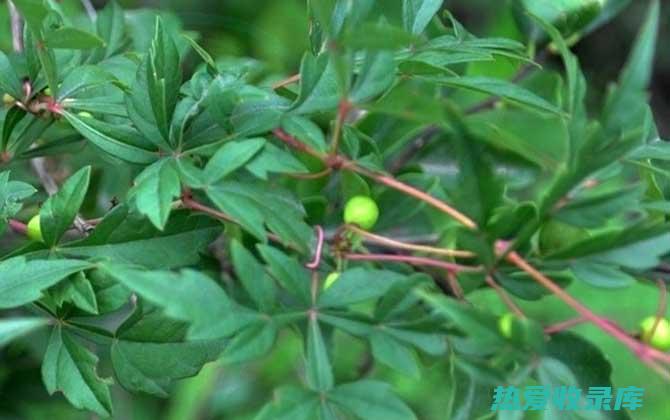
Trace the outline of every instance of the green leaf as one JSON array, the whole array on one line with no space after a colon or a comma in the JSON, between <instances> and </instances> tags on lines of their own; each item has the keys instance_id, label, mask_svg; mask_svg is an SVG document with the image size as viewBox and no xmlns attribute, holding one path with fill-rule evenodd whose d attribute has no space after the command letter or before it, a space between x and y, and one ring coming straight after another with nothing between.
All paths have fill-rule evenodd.
<instances>
[{"instance_id":1,"label":"green leaf","mask_svg":"<svg viewBox=\"0 0 670 420\"><path fill-rule=\"evenodd\" d=\"M276 288L272 279L265 273L265 269L247 249L240 244L236 239L231 242L231 256L232 262L236 275L249 295L257 306L264 311L271 309L276 305Z\"/></svg>"},{"instance_id":2,"label":"green leaf","mask_svg":"<svg viewBox=\"0 0 670 420\"><path fill-rule=\"evenodd\" d=\"M307 331L306 352L306 377L308 386L313 390L319 392L326 392L332 389L334 385L334 380L333 373L329 359L328 353L318 321L314 318L310 318Z\"/></svg>"},{"instance_id":3,"label":"green leaf","mask_svg":"<svg viewBox=\"0 0 670 420\"><path fill-rule=\"evenodd\" d=\"M371 334L370 341L373 357L378 361L405 375L416 378L420 377L419 369L416 358L411 349L392 337L386 334L382 330Z\"/></svg>"},{"instance_id":4,"label":"green leaf","mask_svg":"<svg viewBox=\"0 0 670 420\"><path fill-rule=\"evenodd\" d=\"M135 180L135 185L128 195L134 200L137 210L142 214L146 215L149 219L158 229L163 230L167 222L171 212L174 199L180 196L181 192L181 187L179 175L174 160L170 158L166 158L159 161L146 168L143 172L139 174Z\"/></svg>"},{"instance_id":5,"label":"green leaf","mask_svg":"<svg viewBox=\"0 0 670 420\"><path fill-rule=\"evenodd\" d=\"M82 271L74 274L64 281L60 282L50 290L52 296L58 306L62 306L64 302L71 302L78 308L92 314L98 314L98 306L95 292L90 282Z\"/></svg>"},{"instance_id":6,"label":"green leaf","mask_svg":"<svg viewBox=\"0 0 670 420\"><path fill-rule=\"evenodd\" d=\"M16 317L10 318L0 319L0 349L14 340L28 334L49 324L49 320L45 318L26 318L28 317L20 318Z\"/></svg>"},{"instance_id":7,"label":"green leaf","mask_svg":"<svg viewBox=\"0 0 670 420\"><path fill-rule=\"evenodd\" d=\"M85 65L76 68L66 76L61 85L57 99L60 102L67 98L76 98L78 94L83 93L88 89L104 86L117 80L112 74L97 66L89 65Z\"/></svg>"},{"instance_id":8,"label":"green leaf","mask_svg":"<svg viewBox=\"0 0 670 420\"><path fill-rule=\"evenodd\" d=\"M208 52L204 49L192 38L188 36L184 35L183 36L189 43L194 50L203 60L207 66L211 74L217 74L218 72L217 66L214 60Z\"/></svg>"},{"instance_id":9,"label":"green leaf","mask_svg":"<svg viewBox=\"0 0 670 420\"><path fill-rule=\"evenodd\" d=\"M84 200L89 184L91 170L91 166L86 166L71 176L63 185L58 192L49 198L44 204L40 210L40 222L42 235L47 246L55 246L63 235L71 226Z\"/></svg>"},{"instance_id":10,"label":"green leaf","mask_svg":"<svg viewBox=\"0 0 670 420\"><path fill-rule=\"evenodd\" d=\"M351 101L355 103L362 103L370 100L383 93L393 84L396 74L396 68L393 53L389 51L379 51L375 52L368 52L365 57L362 66L355 83L349 96Z\"/></svg>"},{"instance_id":11,"label":"green leaf","mask_svg":"<svg viewBox=\"0 0 670 420\"><path fill-rule=\"evenodd\" d=\"M261 150L266 142L264 138L255 138L238 141L231 141L224 144L214 155L208 162L204 170L205 179L208 184L212 184L217 182L244 165Z\"/></svg>"},{"instance_id":12,"label":"green leaf","mask_svg":"<svg viewBox=\"0 0 670 420\"><path fill-rule=\"evenodd\" d=\"M346 409L360 418L369 418L391 420L412 420L416 419L410 408L395 395L392 392L389 384L370 380L363 380L357 382L339 385L328 394L330 400Z\"/></svg>"},{"instance_id":13,"label":"green leaf","mask_svg":"<svg viewBox=\"0 0 670 420\"><path fill-rule=\"evenodd\" d=\"M15 4L21 15L26 21L31 30L37 32L41 29L43 20L48 16L49 9L44 0L17 0L12 2Z\"/></svg>"},{"instance_id":14,"label":"green leaf","mask_svg":"<svg viewBox=\"0 0 670 420\"><path fill-rule=\"evenodd\" d=\"M75 49L89 49L102 47L106 44L102 39L95 34L72 27L63 27L48 32L44 35L47 47L50 48Z\"/></svg>"},{"instance_id":15,"label":"green leaf","mask_svg":"<svg viewBox=\"0 0 670 420\"><path fill-rule=\"evenodd\" d=\"M294 258L288 257L287 255L275 248L270 246L259 245L258 249L263 258L268 264L268 270L273 277L283 286L286 291L300 299L301 303L306 306L310 305L312 300L310 290L311 278L309 272Z\"/></svg>"},{"instance_id":16,"label":"green leaf","mask_svg":"<svg viewBox=\"0 0 670 420\"><path fill-rule=\"evenodd\" d=\"M603 2L598 0L515 0L515 7L519 6L525 10L517 14L517 20L519 20L523 29L530 30L530 36L537 39L538 35L525 19L522 13L535 15L557 27L566 38L576 34L578 35L597 18L605 3L611 3L611 1Z\"/></svg>"},{"instance_id":17,"label":"green leaf","mask_svg":"<svg viewBox=\"0 0 670 420\"><path fill-rule=\"evenodd\" d=\"M304 210L288 191L278 186L248 182L223 181L207 189L207 195L218 208L235 219L247 231L262 241L267 241L267 234L264 228L264 224L284 241L302 251L306 251L312 237L312 229L303 222Z\"/></svg>"},{"instance_id":18,"label":"green leaf","mask_svg":"<svg viewBox=\"0 0 670 420\"><path fill-rule=\"evenodd\" d=\"M108 380L100 378L96 373L97 357L78 342L58 325L52 332L42 365L42 378L49 394L53 394L57 391L62 392L69 402L75 407L92 411L104 417L110 416L112 412L112 406Z\"/></svg>"},{"instance_id":19,"label":"green leaf","mask_svg":"<svg viewBox=\"0 0 670 420\"><path fill-rule=\"evenodd\" d=\"M263 356L271 350L277 337L278 330L272 320L261 320L246 327L235 335L232 340L227 343L226 349L221 358L224 363L230 364L246 362Z\"/></svg>"},{"instance_id":20,"label":"green leaf","mask_svg":"<svg viewBox=\"0 0 670 420\"><path fill-rule=\"evenodd\" d=\"M557 107L541 97L530 91L513 83L504 80L480 76L461 76L459 77L425 77L424 79L434 83L451 87L465 89L492 95L536 110L564 117L564 113Z\"/></svg>"},{"instance_id":21,"label":"green leaf","mask_svg":"<svg viewBox=\"0 0 670 420\"><path fill-rule=\"evenodd\" d=\"M167 269L191 265L200 261L202 252L221 232L220 224L206 217L189 215L187 211L175 211L163 231L159 231L141 215L136 213L129 213L125 206L119 206L110 212L87 238L70 243L60 248L60 252L66 255L96 259L105 259L120 263L132 264L151 269ZM46 256L47 252L41 251L35 255ZM157 253L162 258L157 258Z\"/></svg>"},{"instance_id":22,"label":"green leaf","mask_svg":"<svg viewBox=\"0 0 670 420\"><path fill-rule=\"evenodd\" d=\"M10 308L24 305L40 298L42 290L54 285L69 275L90 267L89 263L82 261L64 259L50 260L34 260L28 261L23 257L16 257L0 262L0 271L3 275L0 279L0 308Z\"/></svg>"},{"instance_id":23,"label":"green leaf","mask_svg":"<svg viewBox=\"0 0 670 420\"><path fill-rule=\"evenodd\" d=\"M234 108L230 119L236 136L241 137L247 137L262 134L270 131L279 126L282 117L289 107L289 102L284 98L274 94L268 94L267 97L250 99L242 101Z\"/></svg>"},{"instance_id":24,"label":"green leaf","mask_svg":"<svg viewBox=\"0 0 670 420\"><path fill-rule=\"evenodd\" d=\"M141 137L138 132L128 126L107 123L88 117L82 117L64 110L63 114L69 123L83 136L89 140L96 146L105 152L120 159L131 163L146 164L154 162L158 157L157 152L150 149L146 143Z\"/></svg>"},{"instance_id":25,"label":"green leaf","mask_svg":"<svg viewBox=\"0 0 670 420\"><path fill-rule=\"evenodd\" d=\"M164 139L169 140L169 127L171 118L175 108L182 77L179 54L173 39L163 27L162 19L156 18L155 32L147 59L146 78L151 107L155 120Z\"/></svg>"},{"instance_id":26,"label":"green leaf","mask_svg":"<svg viewBox=\"0 0 670 420\"><path fill-rule=\"evenodd\" d=\"M178 273L166 271L143 271L115 265L103 266L107 274L149 302L161 308L167 316L188 322L190 326L189 339L209 339L225 337L233 333L245 322L245 314L236 310L236 304L230 300L225 291L210 278L199 272L191 270L184 270ZM217 323L211 323L214 318Z\"/></svg>"},{"instance_id":27,"label":"green leaf","mask_svg":"<svg viewBox=\"0 0 670 420\"><path fill-rule=\"evenodd\" d=\"M4 151L9 142L11 136L14 129L23 119L27 114L27 112L18 106L14 106L8 110L4 117L2 133L2 137L0 140L0 151Z\"/></svg>"},{"instance_id":28,"label":"green leaf","mask_svg":"<svg viewBox=\"0 0 670 420\"><path fill-rule=\"evenodd\" d=\"M659 262L660 257L670 251L670 233L662 226L652 227L634 226L627 229L605 232L579 242L573 246L553 253L548 258L574 261L584 259L625 267L642 270L653 267Z\"/></svg>"},{"instance_id":29,"label":"green leaf","mask_svg":"<svg viewBox=\"0 0 670 420\"><path fill-rule=\"evenodd\" d=\"M586 261L578 261L572 264L571 270L576 278L596 287L609 288L621 288L630 286L635 282L635 278L623 272L615 266L609 264L605 264L594 261L584 260Z\"/></svg>"},{"instance_id":30,"label":"green leaf","mask_svg":"<svg viewBox=\"0 0 670 420\"><path fill-rule=\"evenodd\" d=\"M325 152L327 148L325 137L320 127L309 119L298 115L287 114L282 117L281 124L282 129L292 136L296 138L318 151Z\"/></svg>"},{"instance_id":31,"label":"green leaf","mask_svg":"<svg viewBox=\"0 0 670 420\"><path fill-rule=\"evenodd\" d=\"M125 23L124 12L115 0L108 2L104 8L99 12L96 21L96 26L99 37L103 39L105 44L104 58L110 57L115 53L123 46L125 31Z\"/></svg>"},{"instance_id":32,"label":"green leaf","mask_svg":"<svg viewBox=\"0 0 670 420\"><path fill-rule=\"evenodd\" d=\"M293 106L293 112L300 114L309 114L319 112L334 110L339 102L342 94L336 73L335 65L329 54L322 54L315 58L311 53L306 53L303 58L300 70L301 79L299 96Z\"/></svg>"},{"instance_id":33,"label":"green leaf","mask_svg":"<svg viewBox=\"0 0 670 420\"><path fill-rule=\"evenodd\" d=\"M255 420L312 420L318 418L318 410L321 403L318 394L304 389L291 386L284 386L275 391L274 400L263 408Z\"/></svg>"},{"instance_id":34,"label":"green leaf","mask_svg":"<svg viewBox=\"0 0 670 420\"><path fill-rule=\"evenodd\" d=\"M304 173L308 172L307 168L293 154L283 150L270 143L265 143L263 150L259 153L250 161L246 167L247 170L259 178L267 181L269 173Z\"/></svg>"},{"instance_id":35,"label":"green leaf","mask_svg":"<svg viewBox=\"0 0 670 420\"><path fill-rule=\"evenodd\" d=\"M111 347L111 359L115 374L122 386L130 391L140 391L167 398L170 384L176 380L192 376L198 373L204 364L216 359L221 353L223 349L223 340L206 340L182 341L172 340L172 327L167 320L159 318L154 328L148 329L141 325L141 320L135 325L125 326L115 339Z\"/></svg>"},{"instance_id":36,"label":"green leaf","mask_svg":"<svg viewBox=\"0 0 670 420\"><path fill-rule=\"evenodd\" d=\"M14 67L4 52L0 51L0 91L7 93L16 99L22 99L24 95L22 84L20 79L16 72Z\"/></svg>"},{"instance_id":37,"label":"green leaf","mask_svg":"<svg viewBox=\"0 0 670 420\"><path fill-rule=\"evenodd\" d=\"M21 182L9 180L10 175L9 171L0 172L0 234L4 229L4 224L7 223L8 219L15 216L22 209L22 203L21 201L33 195L37 190L29 184Z\"/></svg>"},{"instance_id":38,"label":"green leaf","mask_svg":"<svg viewBox=\"0 0 670 420\"><path fill-rule=\"evenodd\" d=\"M413 34L418 34L422 33L433 17L439 10L442 6L443 0L403 0L402 4L403 26L409 32Z\"/></svg>"},{"instance_id":39,"label":"green leaf","mask_svg":"<svg viewBox=\"0 0 670 420\"><path fill-rule=\"evenodd\" d=\"M383 295L397 283L403 279L403 275L392 271L376 270L361 268L354 268L342 272L336 282L320 294L318 298L318 306L323 308L328 307L342 307L361 302L377 298Z\"/></svg>"},{"instance_id":40,"label":"green leaf","mask_svg":"<svg viewBox=\"0 0 670 420\"><path fill-rule=\"evenodd\" d=\"M418 295L424 299L437 313L443 315L465 333L482 348L494 348L500 345L502 340L499 334L495 318L486 312L482 311L445 297L424 292L418 291Z\"/></svg>"}]
</instances>

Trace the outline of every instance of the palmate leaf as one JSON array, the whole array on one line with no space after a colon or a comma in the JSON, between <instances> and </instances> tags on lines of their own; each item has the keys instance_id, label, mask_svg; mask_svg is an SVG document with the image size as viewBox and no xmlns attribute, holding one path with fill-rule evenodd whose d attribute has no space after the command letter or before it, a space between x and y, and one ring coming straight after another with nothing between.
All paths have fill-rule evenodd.
<instances>
[{"instance_id":1,"label":"palmate leaf","mask_svg":"<svg viewBox=\"0 0 670 420\"><path fill-rule=\"evenodd\" d=\"M58 326L53 329L42 365L42 378L49 394L53 394L58 391L62 392L69 402L75 407L92 411L104 417L110 416L112 412L112 406L109 388L109 381L99 377L96 371L97 357L71 336L69 332L63 330L62 326Z\"/></svg>"},{"instance_id":2,"label":"palmate leaf","mask_svg":"<svg viewBox=\"0 0 670 420\"><path fill-rule=\"evenodd\" d=\"M224 344L222 340L202 340L184 341L180 333L182 327L157 311L140 309L117 329L116 338L111 347L111 358L115 374L122 386L131 391L140 391L167 398L170 384L174 381L195 375L205 363L212 361L220 355Z\"/></svg>"},{"instance_id":3,"label":"palmate leaf","mask_svg":"<svg viewBox=\"0 0 670 420\"><path fill-rule=\"evenodd\" d=\"M164 271L143 271L116 265L109 265L103 267L107 274L149 302L163 309L166 315L179 320L186 321L191 325L189 335L190 339L207 339L227 337L254 319L255 315L250 311L245 311L230 299L224 290L210 278L201 273L190 270L185 270L179 273ZM212 324L212 319L217 319L216 323Z\"/></svg>"},{"instance_id":4,"label":"palmate leaf","mask_svg":"<svg viewBox=\"0 0 670 420\"><path fill-rule=\"evenodd\" d=\"M291 386L283 387L276 391L274 401L266 406L257 416L255 420L324 419L336 419L336 413L346 413L361 418L400 420L413 420L417 418L408 406L393 394L388 384L381 382L369 380L361 381L339 385L330 391L325 399L321 398L322 394Z\"/></svg>"}]
</instances>

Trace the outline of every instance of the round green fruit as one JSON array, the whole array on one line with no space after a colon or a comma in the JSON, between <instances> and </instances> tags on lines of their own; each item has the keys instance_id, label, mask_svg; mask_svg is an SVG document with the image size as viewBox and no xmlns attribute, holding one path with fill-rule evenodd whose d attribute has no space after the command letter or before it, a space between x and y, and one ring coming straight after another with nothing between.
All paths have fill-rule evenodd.
<instances>
[{"instance_id":1,"label":"round green fruit","mask_svg":"<svg viewBox=\"0 0 670 420\"><path fill-rule=\"evenodd\" d=\"M52 90L48 87L44 89L43 94L47 96L53 96L52 94Z\"/></svg>"},{"instance_id":2,"label":"round green fruit","mask_svg":"<svg viewBox=\"0 0 670 420\"><path fill-rule=\"evenodd\" d=\"M337 272L331 272L326 278L323 286L324 290L328 288L334 284L338 279L341 273Z\"/></svg>"},{"instance_id":3,"label":"round green fruit","mask_svg":"<svg viewBox=\"0 0 670 420\"><path fill-rule=\"evenodd\" d=\"M3 96L3 103L7 105L10 105L14 103L15 102L15 98L9 94L7 93L6 92Z\"/></svg>"},{"instance_id":4,"label":"round green fruit","mask_svg":"<svg viewBox=\"0 0 670 420\"><path fill-rule=\"evenodd\" d=\"M89 118L93 118L93 115L91 113L84 111L80 112L78 112L77 115L81 117Z\"/></svg>"},{"instance_id":5,"label":"round green fruit","mask_svg":"<svg viewBox=\"0 0 670 420\"><path fill-rule=\"evenodd\" d=\"M512 338L513 332L513 326L516 320L516 316L512 313L506 313L498 319L498 328L501 335L508 339Z\"/></svg>"},{"instance_id":6,"label":"round green fruit","mask_svg":"<svg viewBox=\"0 0 670 420\"><path fill-rule=\"evenodd\" d=\"M27 225L27 229L26 233L28 238L34 241L40 242L44 242L42 235L41 228L40 215L36 215L32 218L31 218Z\"/></svg>"},{"instance_id":7,"label":"round green fruit","mask_svg":"<svg viewBox=\"0 0 670 420\"><path fill-rule=\"evenodd\" d=\"M369 229L373 227L377 221L379 216L379 210L374 200L366 196L354 196L346 203L344 211L344 221L348 224L353 224L357 225L363 229Z\"/></svg>"},{"instance_id":8,"label":"round green fruit","mask_svg":"<svg viewBox=\"0 0 670 420\"><path fill-rule=\"evenodd\" d=\"M670 350L670 322L667 318L662 318L658 321L658 325L651 336L654 325L658 318L654 316L649 316L640 323L641 335L641 340L655 348L663 351Z\"/></svg>"},{"instance_id":9,"label":"round green fruit","mask_svg":"<svg viewBox=\"0 0 670 420\"><path fill-rule=\"evenodd\" d=\"M543 225L539 234L539 248L543 253L560 250L586 239L590 237L590 235L586 229L578 227L555 220L550 220Z\"/></svg>"}]
</instances>

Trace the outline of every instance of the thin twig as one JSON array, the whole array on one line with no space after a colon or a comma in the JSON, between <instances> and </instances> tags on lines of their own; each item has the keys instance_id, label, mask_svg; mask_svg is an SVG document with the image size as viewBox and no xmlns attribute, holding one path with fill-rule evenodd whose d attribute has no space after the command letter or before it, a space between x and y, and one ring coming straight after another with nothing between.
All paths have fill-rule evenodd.
<instances>
[{"instance_id":1,"label":"thin twig","mask_svg":"<svg viewBox=\"0 0 670 420\"><path fill-rule=\"evenodd\" d=\"M364 254L349 253L343 254L343 258L350 260L367 261L388 261L392 262L405 263L422 266L431 266L441 268L453 272L476 272L481 271L480 267L465 266L457 264L429 258L403 255L373 254Z\"/></svg>"},{"instance_id":2,"label":"thin twig","mask_svg":"<svg viewBox=\"0 0 670 420\"><path fill-rule=\"evenodd\" d=\"M455 272L450 271L446 271L446 279L450 289L455 297L459 300L464 300L464 295L463 290L458 281L457 277Z\"/></svg>"},{"instance_id":3,"label":"thin twig","mask_svg":"<svg viewBox=\"0 0 670 420\"><path fill-rule=\"evenodd\" d=\"M272 85L272 90L276 90L280 88L297 82L300 81L300 74L296 74L291 76Z\"/></svg>"},{"instance_id":4,"label":"thin twig","mask_svg":"<svg viewBox=\"0 0 670 420\"><path fill-rule=\"evenodd\" d=\"M504 289L489 275L487 275L486 280L487 284L494 289L494 290L509 309L520 318L526 318L525 314Z\"/></svg>"},{"instance_id":5,"label":"thin twig","mask_svg":"<svg viewBox=\"0 0 670 420\"><path fill-rule=\"evenodd\" d=\"M590 322L625 345L641 360L646 364L651 360L659 360L670 364L670 354L663 353L641 342L636 340L615 324L597 315L565 291L552 280L540 272L523 259L517 252L514 251L507 254L506 259L511 263L530 275L533 279L546 288ZM504 253L504 245L498 244L497 249L498 253Z\"/></svg>"},{"instance_id":6,"label":"thin twig","mask_svg":"<svg viewBox=\"0 0 670 420\"><path fill-rule=\"evenodd\" d=\"M374 243L380 245L394 248L428 253L450 257L467 258L471 258L475 256L472 252L469 251L441 248L423 245L418 245L400 241L380 235L374 234L364 230L357 226L353 225L346 225L346 229L356 233L362 237L367 242Z\"/></svg>"},{"instance_id":7,"label":"thin twig","mask_svg":"<svg viewBox=\"0 0 670 420\"><path fill-rule=\"evenodd\" d=\"M309 263L305 265L308 268L314 270L318 268L320 264L324 240L324 229L319 225L315 225L315 229L317 233L317 243L315 252L313 260Z\"/></svg>"},{"instance_id":8,"label":"thin twig","mask_svg":"<svg viewBox=\"0 0 670 420\"><path fill-rule=\"evenodd\" d=\"M97 18L97 13L94 7L90 1L91 0L81 0L81 2L87 14L91 21L95 22Z\"/></svg>"},{"instance_id":9,"label":"thin twig","mask_svg":"<svg viewBox=\"0 0 670 420\"><path fill-rule=\"evenodd\" d=\"M23 23L20 15L14 4L11 0L8 0L8 4L11 22L12 44L14 52L19 52L23 51Z\"/></svg>"},{"instance_id":10,"label":"thin twig","mask_svg":"<svg viewBox=\"0 0 670 420\"><path fill-rule=\"evenodd\" d=\"M547 334L553 334L573 327L574 326L588 322L587 318L581 317L577 317L575 318L569 319L565 321L559 322L555 324L550 325L544 328L544 332Z\"/></svg>"}]
</instances>

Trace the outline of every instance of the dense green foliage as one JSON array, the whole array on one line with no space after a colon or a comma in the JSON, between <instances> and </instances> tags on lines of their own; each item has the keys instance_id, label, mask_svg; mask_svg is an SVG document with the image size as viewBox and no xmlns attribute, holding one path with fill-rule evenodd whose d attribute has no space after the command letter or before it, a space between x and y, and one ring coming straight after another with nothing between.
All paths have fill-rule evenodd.
<instances>
[{"instance_id":1,"label":"dense green foliage","mask_svg":"<svg viewBox=\"0 0 670 420\"><path fill-rule=\"evenodd\" d=\"M0 230L3 236L0 270L0 390L0 416L72 418L90 415L120 418L386 419L490 419L492 389L500 384L646 387L644 410L590 413L596 418L656 418L670 410L668 334L667 307L656 308L659 292L665 295L670 261L670 144L659 138L647 96L657 40L660 4L651 0L626 64L602 101L595 105L572 45L619 14L628 1L511 1L508 13L519 39L476 36L466 29L440 0L355 0L307 1L304 51L295 76L277 73L273 64L231 55L213 56L171 15L143 9L126 11L110 0L93 21L73 7L50 0L12 0L24 25L14 51L0 52L0 127ZM555 324L578 316L575 331ZM548 410L542 418L566 418L567 414ZM522 418L507 412L499 418Z\"/></svg>"}]
</instances>

